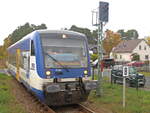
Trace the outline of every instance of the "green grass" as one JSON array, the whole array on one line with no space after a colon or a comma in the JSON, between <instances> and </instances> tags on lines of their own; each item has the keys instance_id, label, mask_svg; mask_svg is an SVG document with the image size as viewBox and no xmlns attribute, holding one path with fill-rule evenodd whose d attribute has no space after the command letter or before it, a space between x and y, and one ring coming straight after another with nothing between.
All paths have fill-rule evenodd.
<instances>
[{"instance_id":1,"label":"green grass","mask_svg":"<svg viewBox=\"0 0 150 113\"><path fill-rule=\"evenodd\" d=\"M149 76L150 78L150 72L138 72L140 73L146 75L144 76Z\"/></svg>"},{"instance_id":2,"label":"green grass","mask_svg":"<svg viewBox=\"0 0 150 113\"><path fill-rule=\"evenodd\" d=\"M125 110L122 106L122 91L123 93L122 85L112 84L104 82L103 85L103 95L101 97L97 97L95 94L95 92L92 92L89 97L89 100L93 102L99 108L104 108L108 109L114 113L150 113L150 91L146 91L142 90L139 89L138 91L134 88L126 88L126 106Z\"/></svg>"},{"instance_id":3,"label":"green grass","mask_svg":"<svg viewBox=\"0 0 150 113\"><path fill-rule=\"evenodd\" d=\"M11 78L12 80L12 78L6 75L2 74L0 74L0 113L25 113L24 109L17 103L16 102L15 97L12 95L11 90L12 88L10 84L9 85Z\"/></svg>"}]
</instances>

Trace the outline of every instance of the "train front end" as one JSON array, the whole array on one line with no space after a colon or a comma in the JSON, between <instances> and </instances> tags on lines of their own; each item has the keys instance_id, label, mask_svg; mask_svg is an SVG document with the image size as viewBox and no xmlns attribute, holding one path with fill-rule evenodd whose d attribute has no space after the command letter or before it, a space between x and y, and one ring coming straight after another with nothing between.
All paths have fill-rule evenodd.
<instances>
[{"instance_id":1,"label":"train front end","mask_svg":"<svg viewBox=\"0 0 150 113\"><path fill-rule=\"evenodd\" d=\"M44 89L45 100L48 105L56 106L63 105L79 103L87 100L87 98L91 90L96 89L97 85L97 81L91 80L90 57L89 59L88 46L87 40L85 36L85 35L74 32L67 31L63 31L57 32L59 31L55 32L50 32L52 33L45 32L47 33L43 32L40 33L42 49L43 57L44 74L46 79L51 79L52 81L53 82L44 83L43 89Z\"/></svg>"}]
</instances>

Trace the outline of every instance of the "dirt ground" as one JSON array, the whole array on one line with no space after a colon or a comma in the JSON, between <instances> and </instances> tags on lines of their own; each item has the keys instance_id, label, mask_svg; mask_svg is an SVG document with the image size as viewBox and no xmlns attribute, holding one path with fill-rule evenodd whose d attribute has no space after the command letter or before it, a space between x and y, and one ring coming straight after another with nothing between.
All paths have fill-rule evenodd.
<instances>
[{"instance_id":1,"label":"dirt ground","mask_svg":"<svg viewBox=\"0 0 150 113\"><path fill-rule=\"evenodd\" d=\"M12 88L12 93L15 97L18 103L21 104L27 113L43 113L43 111L41 111L40 106L39 107L35 101L34 102L30 95L25 88L21 87L17 82L15 79L12 79L10 82L10 84Z\"/></svg>"},{"instance_id":2,"label":"dirt ground","mask_svg":"<svg viewBox=\"0 0 150 113\"><path fill-rule=\"evenodd\" d=\"M86 107L87 107L94 111L96 112L94 113L113 113L111 111L104 108L97 107L92 101L89 100L83 103Z\"/></svg>"},{"instance_id":3,"label":"dirt ground","mask_svg":"<svg viewBox=\"0 0 150 113\"><path fill-rule=\"evenodd\" d=\"M28 93L26 89L19 85L19 83L14 79L13 78L10 82L10 84L12 88L12 93L15 97L18 103L21 104L27 113L45 113L40 109L40 105L39 107L35 101L33 101L33 100L29 93ZM113 113L111 112L110 111L103 108L101 108L95 107L97 106L93 104L93 102L88 101L83 103L81 104L83 104L91 109L97 113Z\"/></svg>"}]
</instances>

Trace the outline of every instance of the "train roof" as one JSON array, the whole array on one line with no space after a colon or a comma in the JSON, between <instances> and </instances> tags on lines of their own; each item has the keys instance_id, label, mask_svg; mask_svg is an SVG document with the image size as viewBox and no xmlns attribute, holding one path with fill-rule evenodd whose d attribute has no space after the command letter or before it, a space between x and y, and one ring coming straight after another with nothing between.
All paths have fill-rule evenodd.
<instances>
[{"instance_id":1,"label":"train roof","mask_svg":"<svg viewBox=\"0 0 150 113\"><path fill-rule=\"evenodd\" d=\"M52 33L56 33L60 34L58 33L63 34L63 33L66 34L75 35L86 36L83 34L78 32L65 30L37 30L37 32L41 33L39 34Z\"/></svg>"},{"instance_id":2,"label":"train roof","mask_svg":"<svg viewBox=\"0 0 150 113\"><path fill-rule=\"evenodd\" d=\"M21 42L25 40L27 40L32 38L32 34L33 36L36 32L40 34L45 34L54 33L63 34L67 34L81 36L85 37L85 35L84 34L73 31L63 30L36 30L32 32L25 36L20 40L15 43L7 48L8 50Z\"/></svg>"}]
</instances>

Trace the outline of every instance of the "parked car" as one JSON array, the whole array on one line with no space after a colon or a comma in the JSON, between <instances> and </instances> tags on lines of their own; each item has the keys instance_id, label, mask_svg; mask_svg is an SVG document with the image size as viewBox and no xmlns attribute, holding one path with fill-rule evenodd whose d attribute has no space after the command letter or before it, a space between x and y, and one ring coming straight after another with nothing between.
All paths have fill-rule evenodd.
<instances>
[{"instance_id":1,"label":"parked car","mask_svg":"<svg viewBox=\"0 0 150 113\"><path fill-rule=\"evenodd\" d=\"M140 62L134 61L126 64L129 66L132 66L139 67L143 66L145 63L144 62Z\"/></svg>"},{"instance_id":2,"label":"parked car","mask_svg":"<svg viewBox=\"0 0 150 113\"><path fill-rule=\"evenodd\" d=\"M144 87L146 80L145 81L145 76L144 75L137 72L136 68L132 66L128 66L129 68L129 75L130 76L126 77L126 84L129 86L137 87L136 86L140 87ZM123 65L115 65L112 70L111 73L111 78L113 83L116 83L123 84Z\"/></svg>"}]
</instances>

